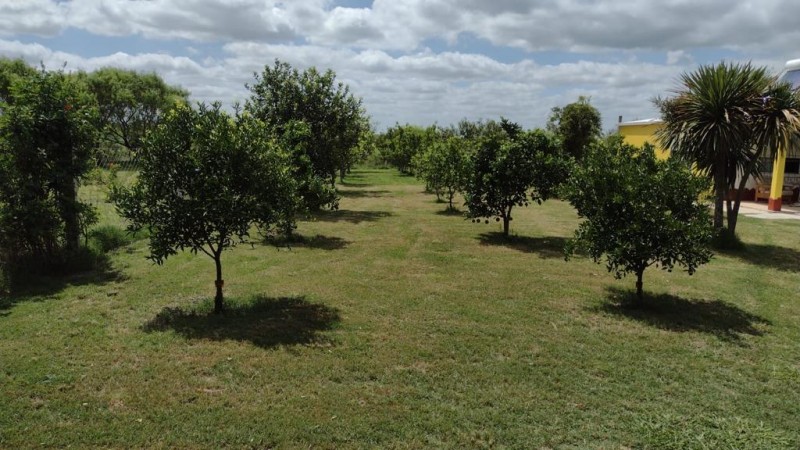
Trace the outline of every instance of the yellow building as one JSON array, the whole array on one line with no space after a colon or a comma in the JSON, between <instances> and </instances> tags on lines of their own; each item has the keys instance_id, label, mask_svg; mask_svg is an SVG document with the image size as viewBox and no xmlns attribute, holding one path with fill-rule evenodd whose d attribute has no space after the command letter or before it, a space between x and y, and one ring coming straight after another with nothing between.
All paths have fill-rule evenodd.
<instances>
[{"instance_id":1,"label":"yellow building","mask_svg":"<svg viewBox=\"0 0 800 450\"><path fill-rule=\"evenodd\" d=\"M618 131L626 143L639 147L643 146L646 142L652 144L656 150L656 157L663 160L669 158L669 151L661 147L655 136L657 131L661 126L663 122L659 119L646 119L627 122L620 122L618 125Z\"/></svg>"},{"instance_id":2,"label":"yellow building","mask_svg":"<svg viewBox=\"0 0 800 450\"><path fill-rule=\"evenodd\" d=\"M768 208L772 211L780 211L784 197L798 202L798 190L800 190L800 148L782 150L774 162L770 157L763 158L763 168L762 176L763 182L757 184L753 179L748 182L747 188L756 190L754 196L756 201L763 198L768 200ZM618 130L625 142L639 147L648 142L656 147L656 155L661 159L669 158L669 150L660 147L656 138L656 133L663 123L660 119L646 119L619 123ZM790 83L796 88L800 88L800 59L787 61L785 69L781 76L781 80Z\"/></svg>"},{"instance_id":3,"label":"yellow building","mask_svg":"<svg viewBox=\"0 0 800 450\"><path fill-rule=\"evenodd\" d=\"M768 209L772 211L780 211L784 198L797 201L795 190L800 187L800 149L793 149L789 152L784 151L779 154L779 158L774 163L770 158L765 158L763 166L765 171L762 175L763 182L758 183L754 180L749 181L746 188L754 190L755 200L764 199L768 200ZM656 133L663 123L660 119L647 119L627 122L619 122L618 131L626 143L637 146L641 146L648 142L656 147L656 156L660 159L665 159L669 157L670 151L661 147L656 137Z\"/></svg>"}]
</instances>

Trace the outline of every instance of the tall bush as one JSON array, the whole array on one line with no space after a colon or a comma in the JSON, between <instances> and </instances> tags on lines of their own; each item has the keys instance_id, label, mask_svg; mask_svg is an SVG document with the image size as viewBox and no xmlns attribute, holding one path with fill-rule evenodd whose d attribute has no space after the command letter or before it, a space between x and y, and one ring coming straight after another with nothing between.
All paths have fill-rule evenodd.
<instances>
[{"instance_id":1,"label":"tall bush","mask_svg":"<svg viewBox=\"0 0 800 450\"><path fill-rule=\"evenodd\" d=\"M33 257L45 266L64 249L68 253L76 253L80 244L80 236L94 216L89 206L79 201L77 191L81 177L89 170L92 156L97 144L97 114L92 97L76 79L60 71L49 71L42 68L10 77L2 102L0 118L0 244L10 262L22 257Z\"/></svg>"}]
</instances>

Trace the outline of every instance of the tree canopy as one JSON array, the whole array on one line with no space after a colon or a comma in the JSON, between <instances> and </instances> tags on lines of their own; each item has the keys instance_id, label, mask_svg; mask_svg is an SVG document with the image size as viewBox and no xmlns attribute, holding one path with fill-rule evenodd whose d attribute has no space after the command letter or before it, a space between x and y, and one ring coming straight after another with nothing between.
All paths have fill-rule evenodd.
<instances>
[{"instance_id":1,"label":"tree canopy","mask_svg":"<svg viewBox=\"0 0 800 450\"><path fill-rule=\"evenodd\" d=\"M440 137L440 129L436 126L423 127L407 124L403 125L398 124L388 129L378 137L376 145L383 161L405 174L414 174L416 169L414 165L414 158L421 153Z\"/></svg>"},{"instance_id":2,"label":"tree canopy","mask_svg":"<svg viewBox=\"0 0 800 450\"><path fill-rule=\"evenodd\" d=\"M129 230L136 231L146 227L150 232L150 259L160 264L169 256L185 249L206 254L214 260L216 267L216 283L215 312L223 311L223 284L221 258L223 250L247 239L253 224L266 231L273 228L286 229L293 221L297 200L288 157L271 139L263 123L247 114L238 114L231 117L216 104L210 107L202 105L196 110L183 105L167 114L163 121L146 138L140 151L140 172L135 184L129 188L116 187L112 196L121 215L130 221Z\"/></svg>"},{"instance_id":3,"label":"tree canopy","mask_svg":"<svg viewBox=\"0 0 800 450\"><path fill-rule=\"evenodd\" d=\"M20 77L27 77L36 76L37 70L29 65L22 59L12 59L0 57L0 103L9 103L13 101L13 97L10 90L14 80Z\"/></svg>"},{"instance_id":4,"label":"tree canopy","mask_svg":"<svg viewBox=\"0 0 800 450\"><path fill-rule=\"evenodd\" d=\"M361 135L369 129L369 122L361 104L361 99L352 94L348 86L341 82L337 82L335 73L331 70L321 73L312 67L301 72L287 63L276 60L272 67L266 65L261 74L255 74L255 82L247 86L251 94L245 108L279 135L296 128L298 122L308 128L308 133L304 135L305 143L296 147L304 152L303 157L309 162L312 173L329 180L333 186L337 174L342 177L355 161L353 154L357 148Z\"/></svg>"},{"instance_id":5,"label":"tree canopy","mask_svg":"<svg viewBox=\"0 0 800 450\"><path fill-rule=\"evenodd\" d=\"M432 142L420 153L415 156L414 162L417 177L425 181L428 189L434 192L439 199L443 194L447 199L449 211L455 209L453 201L456 194L463 191L466 186L470 175L471 165L471 158L473 153L472 142L457 136L444 136Z\"/></svg>"},{"instance_id":6,"label":"tree canopy","mask_svg":"<svg viewBox=\"0 0 800 450\"><path fill-rule=\"evenodd\" d=\"M565 180L569 173L569 165L561 153L556 140L542 130L524 131L519 125L503 119L498 130L484 137L479 142L465 194L469 217L475 220L493 218L503 222L503 235L509 236L509 224L512 219L512 209L516 206L526 206L531 202L541 203L554 195L559 185Z\"/></svg>"},{"instance_id":7,"label":"tree canopy","mask_svg":"<svg viewBox=\"0 0 800 450\"><path fill-rule=\"evenodd\" d=\"M88 74L87 83L97 102L99 114L101 135L107 143L124 147L135 154L141 146L146 133L154 128L168 110L177 105L187 102L188 92L180 88L166 84L160 76L154 73L141 73L130 70L108 67Z\"/></svg>"},{"instance_id":8,"label":"tree canopy","mask_svg":"<svg viewBox=\"0 0 800 450\"><path fill-rule=\"evenodd\" d=\"M6 80L0 112L0 239L6 252L12 255L33 255L46 262L63 247L69 254L78 249L81 231L93 215L89 207L79 201L77 194L77 182L90 167L90 162L97 143L96 124L97 115L91 95L73 78L60 71L25 69L19 64L13 62L2 78Z\"/></svg>"},{"instance_id":9,"label":"tree canopy","mask_svg":"<svg viewBox=\"0 0 800 450\"><path fill-rule=\"evenodd\" d=\"M564 151L577 160L581 160L592 142L601 136L601 116L598 110L592 105L588 97L580 96L578 100L563 107L554 107L548 120L547 129L560 137Z\"/></svg>"},{"instance_id":10,"label":"tree canopy","mask_svg":"<svg viewBox=\"0 0 800 450\"><path fill-rule=\"evenodd\" d=\"M641 301L643 297L643 273L649 267L654 265L670 272L676 264L685 267L690 275L711 257L708 247L712 234L708 207L697 200L708 187L707 179L693 173L689 165L675 158L660 162L655 156L654 147L647 145L641 149L622 143L621 139L613 139L597 145L590 150L583 164L577 166L565 189L569 200L584 220L575 232L575 238L567 247L568 255L583 249L598 263L605 257L607 269L618 278L633 272L637 277L637 297Z\"/></svg>"}]
</instances>

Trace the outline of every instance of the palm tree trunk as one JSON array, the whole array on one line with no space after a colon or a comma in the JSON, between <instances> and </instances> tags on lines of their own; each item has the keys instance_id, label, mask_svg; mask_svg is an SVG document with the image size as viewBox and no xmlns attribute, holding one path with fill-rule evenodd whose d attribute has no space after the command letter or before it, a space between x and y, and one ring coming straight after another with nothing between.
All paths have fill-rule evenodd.
<instances>
[{"instance_id":1,"label":"palm tree trunk","mask_svg":"<svg viewBox=\"0 0 800 450\"><path fill-rule=\"evenodd\" d=\"M727 184L725 178L725 166L717 162L718 166L715 170L714 183L715 198L714 217L714 228L719 229L724 228L724 218L723 213L724 205L725 191L727 188Z\"/></svg>"},{"instance_id":2,"label":"palm tree trunk","mask_svg":"<svg viewBox=\"0 0 800 450\"><path fill-rule=\"evenodd\" d=\"M715 193L714 219L714 228L719 229L724 228L724 215L723 211L724 207L724 194L721 188L717 190L719 191Z\"/></svg>"},{"instance_id":3,"label":"palm tree trunk","mask_svg":"<svg viewBox=\"0 0 800 450\"><path fill-rule=\"evenodd\" d=\"M738 221L738 216L743 192L749 179L754 173L757 163L763 152L763 147L759 147L755 154L752 157L747 167L743 173L736 192L736 196L734 202L733 210L729 212L728 219L728 227L729 233L733 236L735 232Z\"/></svg>"},{"instance_id":4,"label":"palm tree trunk","mask_svg":"<svg viewBox=\"0 0 800 450\"><path fill-rule=\"evenodd\" d=\"M743 174L739 184L736 190L733 208L728 215L728 230L731 236L735 235L735 232L738 221L738 215L742 199L743 191L744 190L753 170L755 164L751 163Z\"/></svg>"}]
</instances>

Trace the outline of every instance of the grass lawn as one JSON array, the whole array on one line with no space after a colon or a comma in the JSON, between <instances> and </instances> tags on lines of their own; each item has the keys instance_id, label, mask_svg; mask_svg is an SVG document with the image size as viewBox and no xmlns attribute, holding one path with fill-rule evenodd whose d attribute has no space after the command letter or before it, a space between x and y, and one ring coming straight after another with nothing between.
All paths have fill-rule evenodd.
<instances>
[{"instance_id":1,"label":"grass lawn","mask_svg":"<svg viewBox=\"0 0 800 450\"><path fill-rule=\"evenodd\" d=\"M578 222L572 207L556 200L516 211L510 240L499 239L500 223L475 224L449 213L413 179L392 171L363 169L346 178L340 210L298 224L305 241L291 246L242 245L223 255L226 300L231 309L224 317L211 316L214 264L206 255L179 254L160 268L146 260L146 241L140 240L112 254L109 271L47 280L0 302L0 448L57 447L270 448L799 448L800 434L800 221L770 221L741 218L739 228L748 250L718 255L693 276L650 269L643 280L650 308L632 309L619 304L633 292L635 279L614 280L603 267L581 257L565 263L561 249Z\"/></svg>"}]
</instances>

